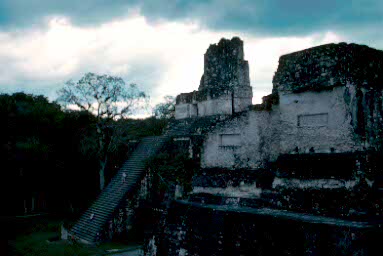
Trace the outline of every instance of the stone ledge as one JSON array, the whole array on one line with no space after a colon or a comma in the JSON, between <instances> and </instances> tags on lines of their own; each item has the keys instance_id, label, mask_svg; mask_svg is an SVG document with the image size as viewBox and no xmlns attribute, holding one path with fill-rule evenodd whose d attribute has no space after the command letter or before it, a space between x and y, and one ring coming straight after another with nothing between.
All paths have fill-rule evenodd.
<instances>
[{"instance_id":1,"label":"stone ledge","mask_svg":"<svg viewBox=\"0 0 383 256\"><path fill-rule=\"evenodd\" d=\"M303 213L298 213L285 210L280 210L268 208L260 208L238 207L234 207L223 205L218 205L206 204L191 202L183 200L176 200L175 203L181 205L193 207L200 208L210 209L214 211L219 211L235 213L244 213L257 215L262 216L271 216L269 217L298 221L305 223L318 224L341 227L357 228L362 229L368 229L380 227L383 225L383 223L371 223L367 221L353 221L336 218L327 217L321 216L317 216L309 214Z\"/></svg>"}]
</instances>

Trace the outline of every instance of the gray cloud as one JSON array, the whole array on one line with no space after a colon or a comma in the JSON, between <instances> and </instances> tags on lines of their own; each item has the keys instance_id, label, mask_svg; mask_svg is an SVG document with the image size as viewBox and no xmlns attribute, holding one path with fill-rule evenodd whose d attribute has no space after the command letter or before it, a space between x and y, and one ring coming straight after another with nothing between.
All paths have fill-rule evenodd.
<instances>
[{"instance_id":1,"label":"gray cloud","mask_svg":"<svg viewBox=\"0 0 383 256\"><path fill-rule=\"evenodd\" d=\"M207 1L177 1L172 5L153 5L148 2L141 3L141 10L144 15L154 20L159 20L164 18L185 20L186 19L201 21L203 25L213 29L236 30L252 33L259 33L265 35L296 35L316 32L319 30L339 30L351 28L361 28L370 25L383 24L383 2L379 0L324 0L318 1L296 0L287 1L283 0L256 1L252 0L222 1L215 0Z\"/></svg>"},{"instance_id":2,"label":"gray cloud","mask_svg":"<svg viewBox=\"0 0 383 256\"><path fill-rule=\"evenodd\" d=\"M164 64L160 60L156 61L150 60L142 61L133 63L133 68L127 75L123 76L124 80L128 83L135 83L142 90L152 97L157 97L156 91L154 89L159 84L157 83L161 80L166 68Z\"/></svg>"},{"instance_id":3,"label":"gray cloud","mask_svg":"<svg viewBox=\"0 0 383 256\"><path fill-rule=\"evenodd\" d=\"M95 25L112 20L119 17L126 15L133 9L133 5L130 4L123 0L103 1L105 0L83 0L79 1L75 0L58 1L46 0L2 0L0 3L0 28L9 29L41 24L45 17L54 16L63 16L71 18L74 23L84 25Z\"/></svg>"},{"instance_id":4,"label":"gray cloud","mask_svg":"<svg viewBox=\"0 0 383 256\"><path fill-rule=\"evenodd\" d=\"M129 1L123 0L104 1L100 0L84 0L80 1L74 0L59 1L37 0L3 0L0 4L0 28L11 28L17 26L23 27L38 23L45 17L51 15L61 15L70 17L75 24L82 25L95 25L125 16L136 7L150 22L158 22L165 20L195 21L211 29L218 30L232 30L265 35L300 35L325 30L361 29L371 25L383 25L383 2L379 0L323 0L319 1L297 0L271 0L267 1L253 0L170 0L166 2L150 0L133 0Z\"/></svg>"},{"instance_id":5,"label":"gray cloud","mask_svg":"<svg viewBox=\"0 0 383 256\"><path fill-rule=\"evenodd\" d=\"M8 81L0 81L0 93L7 93L22 92L38 95L42 94L46 96L51 100L56 100L57 96L57 91L63 87L66 81L71 80L77 81L79 79L87 72L94 72L98 74L107 74L122 77L127 84L135 83L139 89L143 91L152 97L158 97L158 96L153 89L158 85L158 81L162 79L163 74L166 67L161 60L157 58L136 60L131 61L132 69L121 72L114 72L115 66L112 64L104 64L106 63L95 65L89 64L93 58L89 58L84 59L73 72L65 76L56 76L36 78L27 76L14 64L12 58L0 59L0 66L4 66L7 65L7 70L0 71L0 76L5 76L5 73L12 78ZM95 55L95 59L100 58Z\"/></svg>"}]
</instances>

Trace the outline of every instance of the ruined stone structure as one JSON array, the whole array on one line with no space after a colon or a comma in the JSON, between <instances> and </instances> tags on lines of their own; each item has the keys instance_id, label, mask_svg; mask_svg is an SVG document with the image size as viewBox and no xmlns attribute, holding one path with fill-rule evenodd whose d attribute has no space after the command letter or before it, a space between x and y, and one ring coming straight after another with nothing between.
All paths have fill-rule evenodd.
<instances>
[{"instance_id":1,"label":"ruined stone structure","mask_svg":"<svg viewBox=\"0 0 383 256\"><path fill-rule=\"evenodd\" d=\"M261 105L251 105L252 92L250 87L248 65L244 60L243 43L238 37L231 40L222 39L217 45L211 45L204 57L205 68L198 91L178 95L176 107L176 119L187 124L201 123L188 135L200 158L200 172L195 174L192 182L193 190L182 200L175 201L162 234L168 239L153 238L164 254L172 255L249 255L330 255L374 255L372 247L377 246L377 237L383 237L379 230L383 208L382 191L383 163L382 159L383 105L382 99L383 85L383 52L366 46L342 43L324 45L285 55L280 57L278 69L274 76L272 94L264 97ZM289 232L281 232L287 228Z\"/></svg>"},{"instance_id":2,"label":"ruined stone structure","mask_svg":"<svg viewBox=\"0 0 383 256\"><path fill-rule=\"evenodd\" d=\"M317 153L344 152L353 152L367 148L378 149L381 145L382 117L383 53L370 47L343 43L325 45L298 52L285 55L280 58L279 66L273 80L273 94L265 97L263 104L254 106L250 109L252 94L249 84L248 65L243 60L243 45L239 38L234 38L230 41L222 39L219 44L210 46L205 56L205 71L198 91L186 94L182 94L177 97L176 118L180 119L188 117L210 115L230 115L239 111L241 113L228 119L209 133L205 142L202 167L249 168L254 169L269 161L275 161L279 155L293 153L308 153L313 150ZM240 65L236 65L235 71L241 75L233 76L232 69L227 70L222 65L231 66L232 58L222 56L232 44L238 45L237 54ZM211 97L203 101L198 101L198 95L213 91L213 95L226 95L219 98ZM223 77L226 71L229 78L226 83L213 77ZM210 66L216 60L216 69ZM202 111L194 111L193 109L205 109ZM210 106L210 110L206 110L206 106ZM240 96L236 98L236 91Z\"/></svg>"},{"instance_id":3,"label":"ruined stone structure","mask_svg":"<svg viewBox=\"0 0 383 256\"><path fill-rule=\"evenodd\" d=\"M252 89L250 85L248 63L244 60L243 43L238 37L230 40L222 39L218 44L209 46L204 58L204 72L198 90L177 96L174 121L162 136L144 138L108 186L69 233L80 241L94 242L100 235L105 239L121 234L128 234L134 213L139 210L140 201L148 199L148 190L157 174L148 171L147 161L161 151L169 150L169 142L175 152L185 151L198 166L189 183L184 177L175 177L174 187L192 188L182 196L178 188L174 200L160 200L160 212L145 213L156 228L147 234L146 255L375 255L383 238L382 226L383 206L383 100L383 52L366 46L345 43L324 45L285 55L280 57L278 69L274 76L272 94L264 97L261 105L251 105ZM124 172L128 175L125 183ZM167 191L168 196L175 192Z\"/></svg>"},{"instance_id":4,"label":"ruined stone structure","mask_svg":"<svg viewBox=\"0 0 383 256\"><path fill-rule=\"evenodd\" d=\"M231 114L247 110L252 101L252 89L250 85L249 72L249 67L248 62L244 60L243 41L236 37L230 40L223 39L217 44L210 45L204 57L204 74L202 75L198 91L194 91L190 93L183 93L177 96L176 101L176 119L195 117L200 117L221 114Z\"/></svg>"}]
</instances>

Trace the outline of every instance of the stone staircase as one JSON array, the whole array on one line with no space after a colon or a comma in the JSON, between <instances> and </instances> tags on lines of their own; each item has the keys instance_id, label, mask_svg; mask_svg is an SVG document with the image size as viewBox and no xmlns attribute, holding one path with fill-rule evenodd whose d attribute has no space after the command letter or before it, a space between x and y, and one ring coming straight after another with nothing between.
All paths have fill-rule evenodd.
<instances>
[{"instance_id":1,"label":"stone staircase","mask_svg":"<svg viewBox=\"0 0 383 256\"><path fill-rule=\"evenodd\" d=\"M72 228L69 233L79 242L90 244L96 242L98 235L102 230L106 223L112 218L114 211L120 207L126 198L131 198L135 192L138 185L146 173L146 160L156 154L172 137L186 135L188 134L188 128L189 124L178 122L172 124L172 127L165 132L163 136L153 136L143 138L135 150L106 187L91 206L80 218Z\"/></svg>"}]
</instances>

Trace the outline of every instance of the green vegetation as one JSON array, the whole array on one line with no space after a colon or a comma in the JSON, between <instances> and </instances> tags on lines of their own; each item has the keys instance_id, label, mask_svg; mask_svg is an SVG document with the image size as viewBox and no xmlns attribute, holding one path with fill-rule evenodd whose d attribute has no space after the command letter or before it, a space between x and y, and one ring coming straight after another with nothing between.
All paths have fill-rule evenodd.
<instances>
[{"instance_id":1,"label":"green vegetation","mask_svg":"<svg viewBox=\"0 0 383 256\"><path fill-rule=\"evenodd\" d=\"M0 154L2 162L2 176L10 188L7 192L12 197L6 197L3 203L8 206L3 210L3 215L18 215L30 212L80 213L92 202L99 192L99 160L97 147L91 147L98 139L97 126L97 117L86 111L63 111L57 103L48 101L47 97L16 93L11 95L5 94L0 94L0 118L6 125L2 126L3 131L0 135ZM134 146L130 141L139 139L146 136L160 135L168 124L167 119L157 119L152 117L144 120L123 119L115 120L109 120L108 127L113 139L113 149L109 153L105 171L106 183L111 179Z\"/></svg>"},{"instance_id":2,"label":"green vegetation","mask_svg":"<svg viewBox=\"0 0 383 256\"><path fill-rule=\"evenodd\" d=\"M9 189L5 197L3 213L8 218L17 221L9 224L6 234L15 255L99 255L111 249L126 249L126 244L109 243L100 245L96 248L59 240L61 223L65 223L68 228L90 204L99 193L100 148L99 143L100 136L99 129L103 129L103 139L108 145L108 153L104 171L106 183L111 179L128 156L134 149L138 141L143 137L161 135L168 125L168 119L152 117L140 120L134 119L97 116L87 110L64 110L55 102L49 102L46 97L20 93L11 94L0 94L0 118L7 124L2 127L3 131L0 135L0 154L3 168L1 168L3 180L8 184ZM36 218L30 219L26 214L34 214L41 213L58 214L66 219Z\"/></svg>"},{"instance_id":3,"label":"green vegetation","mask_svg":"<svg viewBox=\"0 0 383 256\"><path fill-rule=\"evenodd\" d=\"M181 151L175 146L172 148L168 148L161 153L152 158L148 160L148 166L154 175L156 182L154 191L165 191L176 185L181 185L185 191L191 191L191 183L192 177L194 173L197 169L198 165L194 160L190 158L188 152Z\"/></svg>"},{"instance_id":4,"label":"green vegetation","mask_svg":"<svg viewBox=\"0 0 383 256\"><path fill-rule=\"evenodd\" d=\"M97 247L93 246L88 246L76 243L73 244L67 241L59 240L60 226L62 222L60 218L44 217L42 218L28 220L23 229L14 240L10 241L13 255L28 256L32 255L37 256L55 255L56 256L71 256L76 255L80 256L97 255L103 255L107 251L113 249L126 249L127 244L109 243L101 244ZM127 247L136 247L136 244L130 245Z\"/></svg>"},{"instance_id":5,"label":"green vegetation","mask_svg":"<svg viewBox=\"0 0 383 256\"><path fill-rule=\"evenodd\" d=\"M43 256L48 255L62 256L77 255L93 255L102 254L103 250L96 248L91 248L78 244L70 244L65 241L57 241L49 242L49 239L54 238L57 234L56 232L42 231L37 231L32 234L18 237L14 243L15 249L15 255L26 256L33 255L37 256L39 255Z\"/></svg>"},{"instance_id":6,"label":"green vegetation","mask_svg":"<svg viewBox=\"0 0 383 256\"><path fill-rule=\"evenodd\" d=\"M172 96L165 96L164 98L164 102L160 103L156 105L153 111L153 115L157 118L164 119L171 119L175 117L175 109L176 99Z\"/></svg>"},{"instance_id":7,"label":"green vegetation","mask_svg":"<svg viewBox=\"0 0 383 256\"><path fill-rule=\"evenodd\" d=\"M68 109L75 107L79 109L95 116L95 127L91 140L87 140L82 147L85 151L91 151L98 161L99 179L99 187L101 191L105 186L105 173L110 155L118 150L121 136L125 129L123 126L117 126L113 123L118 119L123 119L147 106L147 96L133 84L126 86L123 78L105 75L97 75L93 73L86 73L78 82L68 81L62 89L58 91L59 95L58 101Z\"/></svg>"}]
</instances>

